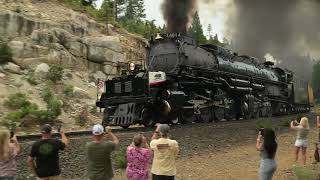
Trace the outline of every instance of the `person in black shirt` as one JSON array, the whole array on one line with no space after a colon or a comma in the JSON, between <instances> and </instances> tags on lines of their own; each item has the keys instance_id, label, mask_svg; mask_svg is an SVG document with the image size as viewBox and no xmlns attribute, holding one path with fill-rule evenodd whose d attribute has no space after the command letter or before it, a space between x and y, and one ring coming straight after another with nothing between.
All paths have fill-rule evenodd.
<instances>
[{"instance_id":1,"label":"person in black shirt","mask_svg":"<svg viewBox=\"0 0 320 180\"><path fill-rule=\"evenodd\" d=\"M68 143L68 140L63 131L60 131L61 139L61 141L57 139L53 139L51 133L52 129L50 125L46 124L41 127L42 139L36 142L32 145L31 152L28 158L28 163L31 168L39 180L59 180L60 178L59 155L59 150L64 150L64 149Z\"/></svg>"}]
</instances>

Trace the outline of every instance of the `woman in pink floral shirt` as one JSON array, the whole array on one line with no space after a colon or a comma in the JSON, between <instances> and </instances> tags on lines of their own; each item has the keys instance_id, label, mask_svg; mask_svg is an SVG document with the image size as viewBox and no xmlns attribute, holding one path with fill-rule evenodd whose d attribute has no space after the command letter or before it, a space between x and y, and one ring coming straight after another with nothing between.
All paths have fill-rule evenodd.
<instances>
[{"instance_id":1,"label":"woman in pink floral shirt","mask_svg":"<svg viewBox=\"0 0 320 180\"><path fill-rule=\"evenodd\" d=\"M126 174L128 179L131 180L147 180L148 178L148 169L149 163L151 159L151 151L145 137L141 134L137 134L139 135L135 135L133 139L133 143L129 146L128 146L126 154L127 163Z\"/></svg>"}]
</instances>

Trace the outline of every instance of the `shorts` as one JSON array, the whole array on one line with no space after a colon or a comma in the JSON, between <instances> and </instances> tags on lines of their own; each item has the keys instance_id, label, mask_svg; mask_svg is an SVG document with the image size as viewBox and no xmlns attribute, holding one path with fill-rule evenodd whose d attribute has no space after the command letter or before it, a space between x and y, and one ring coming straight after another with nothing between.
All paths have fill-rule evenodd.
<instances>
[{"instance_id":1,"label":"shorts","mask_svg":"<svg viewBox=\"0 0 320 180\"><path fill-rule=\"evenodd\" d=\"M307 147L308 145L308 141L306 140L297 139L295 142L295 146L298 147Z\"/></svg>"}]
</instances>

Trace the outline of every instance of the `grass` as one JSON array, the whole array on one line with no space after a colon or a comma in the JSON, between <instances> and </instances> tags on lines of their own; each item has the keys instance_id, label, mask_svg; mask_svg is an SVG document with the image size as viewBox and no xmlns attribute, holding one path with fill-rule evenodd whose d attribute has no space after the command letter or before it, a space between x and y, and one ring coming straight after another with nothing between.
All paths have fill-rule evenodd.
<instances>
[{"instance_id":1,"label":"grass","mask_svg":"<svg viewBox=\"0 0 320 180\"><path fill-rule=\"evenodd\" d=\"M309 168L297 166L298 167L294 167L292 170L295 176L296 176L298 180L314 180L319 179L319 173L317 171L309 169Z\"/></svg>"},{"instance_id":2,"label":"grass","mask_svg":"<svg viewBox=\"0 0 320 180\"><path fill-rule=\"evenodd\" d=\"M116 166L120 168L121 169L125 169L127 165L126 156L126 149L127 148L124 147L120 148L116 155L115 160Z\"/></svg>"}]
</instances>

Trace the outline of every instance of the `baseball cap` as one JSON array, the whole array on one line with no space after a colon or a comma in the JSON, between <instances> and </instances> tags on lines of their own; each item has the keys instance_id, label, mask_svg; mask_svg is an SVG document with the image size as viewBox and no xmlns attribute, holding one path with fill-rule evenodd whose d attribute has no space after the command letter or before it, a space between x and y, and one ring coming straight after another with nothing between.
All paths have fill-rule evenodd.
<instances>
[{"instance_id":1,"label":"baseball cap","mask_svg":"<svg viewBox=\"0 0 320 180\"><path fill-rule=\"evenodd\" d=\"M51 132L52 130L52 128L49 124L45 124L41 126L41 133L46 134Z\"/></svg>"},{"instance_id":2,"label":"baseball cap","mask_svg":"<svg viewBox=\"0 0 320 180\"><path fill-rule=\"evenodd\" d=\"M167 124L160 124L159 130L161 132L159 133L166 134L169 132L170 128L171 127Z\"/></svg>"},{"instance_id":3,"label":"baseball cap","mask_svg":"<svg viewBox=\"0 0 320 180\"><path fill-rule=\"evenodd\" d=\"M101 124L97 124L93 126L92 131L93 135L100 135L104 133L104 129L102 125Z\"/></svg>"}]
</instances>

